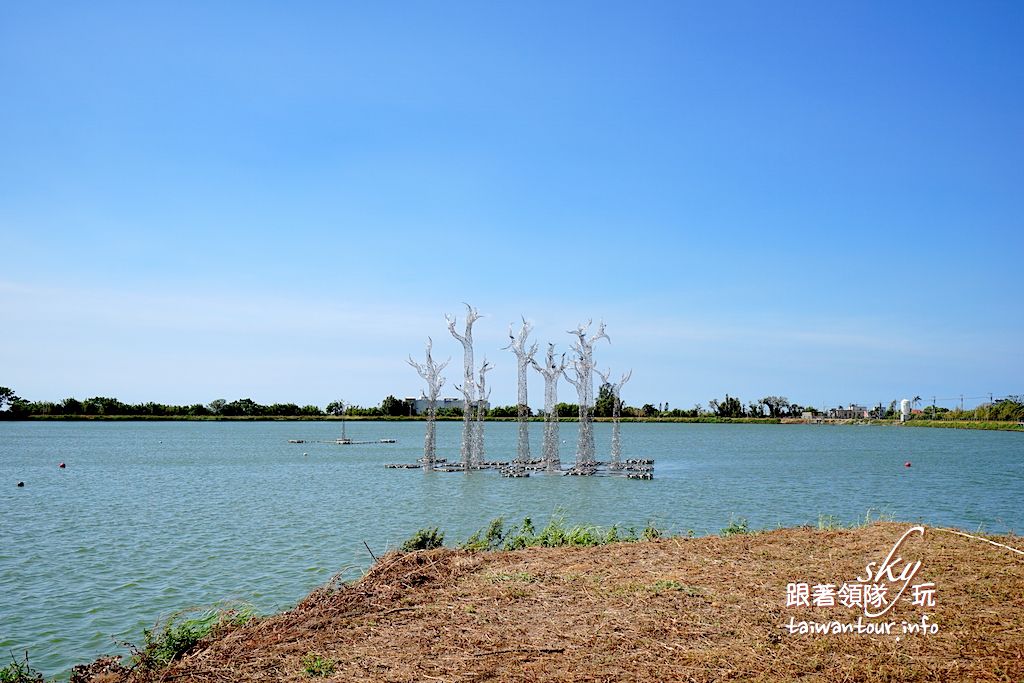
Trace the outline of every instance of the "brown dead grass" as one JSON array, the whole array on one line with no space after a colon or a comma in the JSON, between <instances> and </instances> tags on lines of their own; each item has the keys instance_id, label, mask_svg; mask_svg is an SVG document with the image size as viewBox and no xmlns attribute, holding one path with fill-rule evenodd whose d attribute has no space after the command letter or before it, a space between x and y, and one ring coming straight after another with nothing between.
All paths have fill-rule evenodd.
<instances>
[{"instance_id":1,"label":"brown dead grass","mask_svg":"<svg viewBox=\"0 0 1024 683\"><path fill-rule=\"evenodd\" d=\"M854 530L791 529L722 538L672 539L580 549L558 548L486 553L440 550L385 557L358 583L320 588L293 609L221 636L161 673L132 672L131 681L310 681L300 660L311 651L336 662L330 681L717 681L721 680L896 681L1024 681L1024 557L980 541L929 528L924 539L907 540L902 556L923 561L918 581L934 581L938 588L936 607L925 610L904 600L884 619L918 621L923 611L940 627L936 635L791 635L781 626L790 619L857 621L855 608L786 608L786 583L852 583L869 561L881 561L909 524L880 523ZM1020 538L995 539L1020 549Z\"/></svg>"}]
</instances>

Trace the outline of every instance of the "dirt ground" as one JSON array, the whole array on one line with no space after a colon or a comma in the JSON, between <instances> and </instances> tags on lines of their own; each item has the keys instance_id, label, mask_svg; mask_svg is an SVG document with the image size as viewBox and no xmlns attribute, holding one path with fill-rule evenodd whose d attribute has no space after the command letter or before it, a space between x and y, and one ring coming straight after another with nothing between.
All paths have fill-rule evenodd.
<instances>
[{"instance_id":1,"label":"dirt ground","mask_svg":"<svg viewBox=\"0 0 1024 683\"><path fill-rule=\"evenodd\" d=\"M728 537L678 538L586 548L533 548L512 552L425 551L382 558L359 583L319 588L294 609L217 636L165 671L128 673L132 681L724 681L1024 681L1024 556L994 542L1024 551L1024 539L1013 537L969 537L933 527L907 537L888 576L883 576L889 599L906 582L906 591L885 616L867 618L862 607L841 605L842 584L867 584L866 564L876 571L911 524L879 523L852 530L789 529ZM799 633L801 622L855 630L859 620L864 631L892 624L890 632ZM334 662L333 674L313 679L302 661L311 653ZM787 605L788 584L791 602L799 601L802 583L811 597L827 604L829 591L815 586L836 586L836 606ZM922 563L910 582L899 580L902 571ZM923 586L921 604L911 604L915 586ZM123 680L125 676L106 672L95 680ZM934 586L934 606L927 606L928 583ZM917 632L904 632L904 624L923 625Z\"/></svg>"}]
</instances>

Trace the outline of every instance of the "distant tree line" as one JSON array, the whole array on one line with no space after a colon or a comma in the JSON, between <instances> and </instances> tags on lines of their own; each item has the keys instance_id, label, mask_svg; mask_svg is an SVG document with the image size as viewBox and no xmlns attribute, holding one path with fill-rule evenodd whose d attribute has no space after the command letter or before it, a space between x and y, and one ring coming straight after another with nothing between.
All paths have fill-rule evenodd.
<instances>
[{"instance_id":1,"label":"distant tree line","mask_svg":"<svg viewBox=\"0 0 1024 683\"><path fill-rule=\"evenodd\" d=\"M59 402L26 400L18 396L10 388L0 387L0 418L15 418L35 416L88 416L191 417L302 417L351 416L378 417L410 415L410 404L391 395L385 397L378 406L365 407L340 401L331 402L323 409L315 405L300 405L293 403L278 403L263 405L249 398L238 399L230 402L225 399L216 399L206 404L173 405L151 402L132 404L108 397L94 397L85 399L67 398ZM462 416L461 409L448 409L438 410L438 415ZM506 408L489 411L495 416L502 416Z\"/></svg>"},{"instance_id":2,"label":"distant tree line","mask_svg":"<svg viewBox=\"0 0 1024 683\"><path fill-rule=\"evenodd\" d=\"M12 389L0 386L0 419L36 416L128 416L151 417L315 417L337 416L392 417L415 415L411 402L389 395L377 406L367 407L335 401L324 407L288 403L260 404L248 398L234 400L216 399L206 404L172 405L151 402L131 404L110 397L94 397L85 399L67 398L59 402L30 401L17 396ZM623 418L773 418L800 417L806 412L817 415L816 409L791 402L784 396L768 396L745 403L727 393L723 399L713 399L705 406L697 405L689 409L670 408L667 403L620 407ZM1012 395L966 410L929 406L912 415L911 419L997 421L1024 421L1024 396ZM595 417L612 417L614 397L610 385L602 384L595 401L594 412ZM898 419L900 402L894 399L886 408L879 404L869 411L871 417L879 419ZM497 418L516 418L517 405L491 407L487 416ZM558 417L578 417L578 405L563 402L556 405ZM438 408L438 417L461 417L463 412L460 407ZM921 400L916 396L914 406Z\"/></svg>"},{"instance_id":3,"label":"distant tree line","mask_svg":"<svg viewBox=\"0 0 1024 683\"><path fill-rule=\"evenodd\" d=\"M951 409L934 405L923 406L921 410L911 415L909 419L944 420L991 421L1024 421L1024 395L1011 395L979 405L972 409L962 410L958 408ZM899 418L898 401L893 400L890 404L886 414ZM915 406L922 400L916 396L911 404Z\"/></svg>"},{"instance_id":4,"label":"distant tree line","mask_svg":"<svg viewBox=\"0 0 1024 683\"><path fill-rule=\"evenodd\" d=\"M220 416L231 417L322 416L326 413L315 405L300 406L293 403L277 403L269 405L262 405L248 398L228 402L224 399L217 399L207 404L173 405L150 402L135 404L125 403L115 398L105 397L94 397L85 399L67 398L59 402L41 401L30 401L20 398L9 389L0 386L0 411L5 409L9 417L39 416L134 416L157 417L205 417Z\"/></svg>"},{"instance_id":5,"label":"distant tree line","mask_svg":"<svg viewBox=\"0 0 1024 683\"><path fill-rule=\"evenodd\" d=\"M818 411L812 407L806 406L791 402L786 397L771 395L755 400L744 403L739 399L726 394L723 400L713 399L707 403L708 409L706 413L698 405L691 411L696 416L701 413L713 416L735 418L743 417L760 418L774 418L801 417L806 411L816 415Z\"/></svg>"}]
</instances>

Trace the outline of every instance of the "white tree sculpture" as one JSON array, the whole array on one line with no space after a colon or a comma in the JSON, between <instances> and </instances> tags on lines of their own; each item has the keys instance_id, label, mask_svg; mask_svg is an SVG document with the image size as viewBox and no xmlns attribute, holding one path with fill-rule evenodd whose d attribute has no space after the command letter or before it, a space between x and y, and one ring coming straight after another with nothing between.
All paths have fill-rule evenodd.
<instances>
[{"instance_id":1,"label":"white tree sculpture","mask_svg":"<svg viewBox=\"0 0 1024 683\"><path fill-rule=\"evenodd\" d=\"M531 460L529 440L529 429L528 420L529 414L527 380L527 367L532 363L538 348L536 342L527 347L527 340L532 328L523 316L523 323L518 336L513 335L513 324L509 325L510 344L504 348L512 351L517 356L518 384L517 417L518 423L517 457L516 462L522 466Z\"/></svg>"},{"instance_id":2,"label":"white tree sculpture","mask_svg":"<svg viewBox=\"0 0 1024 683\"><path fill-rule=\"evenodd\" d=\"M436 428L436 404L439 393L446 380L439 373L448 365L450 359L439 364L434 362L431 355L432 345L432 339L428 337L425 363L421 364L409 357L408 362L427 384L427 390L423 395L427 400L427 421L424 447L423 466L426 471L433 471L436 458L436 444L435 440Z\"/></svg>"},{"instance_id":3,"label":"white tree sculpture","mask_svg":"<svg viewBox=\"0 0 1024 683\"><path fill-rule=\"evenodd\" d=\"M468 470L472 464L479 459L474 452L475 445L477 441L474 435L474 426L472 411L476 404L476 393L474 373L474 363L472 329L473 324L480 316L476 309L466 303L467 313L465 328L465 334L461 335L455 330L456 320L454 316L445 315L449 330L452 336L462 343L464 350L464 381L462 387L455 387L463 394L464 400L462 441L460 451L462 465Z\"/></svg>"},{"instance_id":4,"label":"white tree sculpture","mask_svg":"<svg viewBox=\"0 0 1024 683\"><path fill-rule=\"evenodd\" d=\"M479 380L476 410L476 427L474 431L473 466L478 468L484 464L484 419L486 414L490 391L486 386L485 374L494 368L485 358L479 372Z\"/></svg>"},{"instance_id":5,"label":"white tree sculpture","mask_svg":"<svg viewBox=\"0 0 1024 683\"><path fill-rule=\"evenodd\" d=\"M603 338L611 342L605 331L605 324L601 322L596 333L588 336L591 320L584 325L580 324L577 329L567 332L577 336L577 340L572 346L575 356L572 363L576 377L571 377L565 372L566 379L577 389L579 404L579 427L576 457L576 468L591 468L595 463L592 425L593 415L593 382L592 377L594 369L593 352L593 344Z\"/></svg>"},{"instance_id":6,"label":"white tree sculpture","mask_svg":"<svg viewBox=\"0 0 1024 683\"><path fill-rule=\"evenodd\" d=\"M620 393L623 386L628 382L631 377L632 370L625 373L617 383L610 382L611 369L606 372L598 371L604 384L608 385L612 393L613 403L612 415L613 419L609 469L616 470L621 469L621 452L620 429L621 402Z\"/></svg>"},{"instance_id":7,"label":"white tree sculpture","mask_svg":"<svg viewBox=\"0 0 1024 683\"><path fill-rule=\"evenodd\" d=\"M559 451L559 425L557 411L557 386L559 378L563 375L566 365L565 353L563 353L560 360L556 362L555 357L554 344L549 344L544 366L539 365L531 356L530 361L535 370L543 376L545 381L545 417L542 452L546 471L553 472L561 470Z\"/></svg>"}]
</instances>

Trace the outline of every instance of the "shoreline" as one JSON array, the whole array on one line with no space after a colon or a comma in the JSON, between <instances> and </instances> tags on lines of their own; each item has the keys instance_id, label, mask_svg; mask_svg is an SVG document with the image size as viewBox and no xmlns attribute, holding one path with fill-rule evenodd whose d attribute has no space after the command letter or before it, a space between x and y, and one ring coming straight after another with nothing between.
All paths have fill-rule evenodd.
<instances>
[{"instance_id":1,"label":"shoreline","mask_svg":"<svg viewBox=\"0 0 1024 683\"><path fill-rule=\"evenodd\" d=\"M795 418L723 418L708 417L620 417L620 423L737 424L809 425L816 426L879 426L1007 431L1024 431L1024 423L1007 421L947 420L915 419L902 423L897 420L865 419ZM17 418L2 418L0 422L108 422L125 421L152 422L414 422L426 422L426 416L304 416L165 416L143 415L33 415ZM484 422L517 422L516 417L486 417ZM436 422L463 422L463 417L436 417ZM559 417L559 423L576 423L579 419L575 417ZM613 418L595 416L594 423L611 423ZM544 417L530 417L529 422L544 423Z\"/></svg>"},{"instance_id":2,"label":"shoreline","mask_svg":"<svg viewBox=\"0 0 1024 683\"><path fill-rule=\"evenodd\" d=\"M853 680L1016 679L1024 677L1024 612L1018 605L1024 590L1024 554L1020 537L975 535L927 526L917 538L910 523L877 522L852 529L794 528L694 538L674 537L587 547L533 547L511 551L474 551L443 548L385 555L353 583L331 582L313 591L292 610L218 628L168 666L127 671L103 657L85 668L106 683L209 680L302 681L324 675L336 680L451 680L462 677L513 681L600 680L666 680L709 681L725 679L791 680L810 675L826 681ZM868 563L878 563L901 540L900 556L919 562L913 582L936 589L932 605L916 605L898 596L887 615L866 618L858 606L801 604L789 586L837 584L859 581Z\"/></svg>"}]
</instances>

